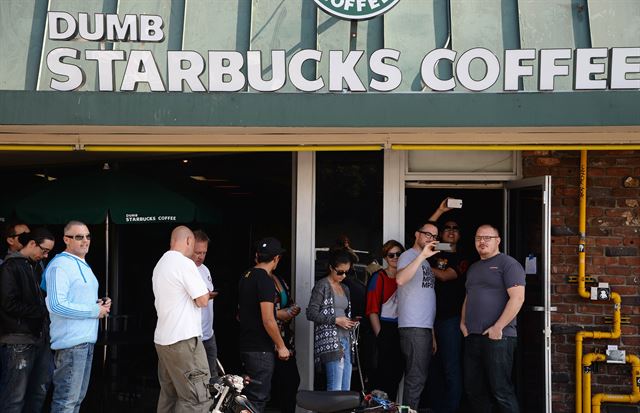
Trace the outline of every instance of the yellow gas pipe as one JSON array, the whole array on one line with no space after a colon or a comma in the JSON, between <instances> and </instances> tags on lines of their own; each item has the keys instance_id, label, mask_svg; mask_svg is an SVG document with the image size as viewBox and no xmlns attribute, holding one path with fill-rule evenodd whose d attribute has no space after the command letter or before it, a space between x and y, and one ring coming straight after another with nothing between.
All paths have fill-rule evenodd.
<instances>
[{"instance_id":1,"label":"yellow gas pipe","mask_svg":"<svg viewBox=\"0 0 640 413\"><path fill-rule=\"evenodd\" d=\"M606 356L603 354L593 353L589 353L584 355L582 363L583 369L583 400L584 412L591 412L591 366L593 362L601 362L606 360Z\"/></svg>"},{"instance_id":2,"label":"yellow gas pipe","mask_svg":"<svg viewBox=\"0 0 640 413\"><path fill-rule=\"evenodd\" d=\"M640 402L640 389L639 385L640 379L640 357L633 355L626 355L626 362L632 365L632 390L631 394L625 395L611 394L599 393L593 396L591 403L593 408L592 413L600 413L601 409L600 409L602 402L636 403ZM589 402L586 400L585 404Z\"/></svg>"},{"instance_id":3,"label":"yellow gas pipe","mask_svg":"<svg viewBox=\"0 0 640 413\"><path fill-rule=\"evenodd\" d=\"M583 338L606 339L616 339L620 337L621 333L621 316L620 312L621 302L621 298L618 293L612 292L611 299L614 303L613 328L611 332L591 331L581 331L577 333L575 338L576 344L575 354L576 354L575 378L576 382L576 396L575 394L576 413L591 413L591 408L589 398L583 395L583 386L585 389L588 383L583 383L583 373L582 369L583 365L583 343ZM586 202L587 180L587 150L581 150L579 177L580 178L579 195L579 243L578 256L579 260L578 265L578 292L581 297L590 299L591 295L586 288ZM589 381L589 388L588 393L590 394L591 375L590 371L588 377L584 379ZM588 360L590 364L594 359L591 357Z\"/></svg>"}]
</instances>

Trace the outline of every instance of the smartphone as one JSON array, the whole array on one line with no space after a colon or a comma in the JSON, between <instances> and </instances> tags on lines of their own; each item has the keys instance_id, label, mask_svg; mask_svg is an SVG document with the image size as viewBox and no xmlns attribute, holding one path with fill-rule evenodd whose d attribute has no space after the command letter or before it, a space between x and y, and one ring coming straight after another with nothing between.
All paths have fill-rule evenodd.
<instances>
[{"instance_id":1,"label":"smartphone","mask_svg":"<svg viewBox=\"0 0 640 413\"><path fill-rule=\"evenodd\" d=\"M355 316L351 318L351 321L360 322L362 318L361 316Z\"/></svg>"},{"instance_id":2,"label":"smartphone","mask_svg":"<svg viewBox=\"0 0 640 413\"><path fill-rule=\"evenodd\" d=\"M460 199L448 198L447 201L447 207L450 208L462 208L462 200Z\"/></svg>"},{"instance_id":3,"label":"smartphone","mask_svg":"<svg viewBox=\"0 0 640 413\"><path fill-rule=\"evenodd\" d=\"M435 247L435 250L440 251L452 251L452 248L450 243L446 243L438 242Z\"/></svg>"}]
</instances>

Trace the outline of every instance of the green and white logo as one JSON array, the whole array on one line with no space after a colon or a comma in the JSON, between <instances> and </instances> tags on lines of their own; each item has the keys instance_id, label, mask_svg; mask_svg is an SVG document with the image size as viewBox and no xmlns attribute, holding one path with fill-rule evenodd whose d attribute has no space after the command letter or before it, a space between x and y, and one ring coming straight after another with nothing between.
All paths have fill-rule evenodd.
<instances>
[{"instance_id":1,"label":"green and white logo","mask_svg":"<svg viewBox=\"0 0 640 413\"><path fill-rule=\"evenodd\" d=\"M316 4L326 12L342 19L355 20L363 20L372 18L385 13L398 3L401 0L314 0Z\"/></svg>"}]
</instances>

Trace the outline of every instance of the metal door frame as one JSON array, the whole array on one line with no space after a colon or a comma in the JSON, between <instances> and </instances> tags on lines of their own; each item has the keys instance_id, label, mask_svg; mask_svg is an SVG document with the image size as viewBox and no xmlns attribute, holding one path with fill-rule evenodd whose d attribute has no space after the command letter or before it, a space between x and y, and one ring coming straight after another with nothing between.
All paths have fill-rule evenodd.
<instances>
[{"instance_id":1,"label":"metal door frame","mask_svg":"<svg viewBox=\"0 0 640 413\"><path fill-rule=\"evenodd\" d=\"M511 221L509 203L511 190L515 189L539 187L542 191L542 195L543 251L542 270L543 268L544 304L542 308L535 308L534 311L544 311L544 350L545 410L546 413L552 413L551 355L551 312L556 310L551 305L551 194L551 176L543 176L510 181L504 183L504 212L503 233L505 240L505 249L508 254L509 245L508 232L506 230L507 224Z\"/></svg>"}]
</instances>

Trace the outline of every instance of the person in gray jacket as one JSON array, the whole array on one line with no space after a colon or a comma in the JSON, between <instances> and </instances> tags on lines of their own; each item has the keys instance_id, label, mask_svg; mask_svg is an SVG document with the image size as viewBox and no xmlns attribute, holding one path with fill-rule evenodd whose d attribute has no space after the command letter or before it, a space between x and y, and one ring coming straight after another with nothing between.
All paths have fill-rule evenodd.
<instances>
[{"instance_id":1,"label":"person in gray jacket","mask_svg":"<svg viewBox=\"0 0 640 413\"><path fill-rule=\"evenodd\" d=\"M329 261L329 274L317 282L313 288L309 304L306 311L307 319L315 323L314 334L314 356L316 364L322 364L326 373L328 391L350 390L351 381L351 351L353 343L352 330L358 323L351 319L351 306L349 288L341 283L351 269L352 258L348 251L341 249L332 252Z\"/></svg>"}]
</instances>

